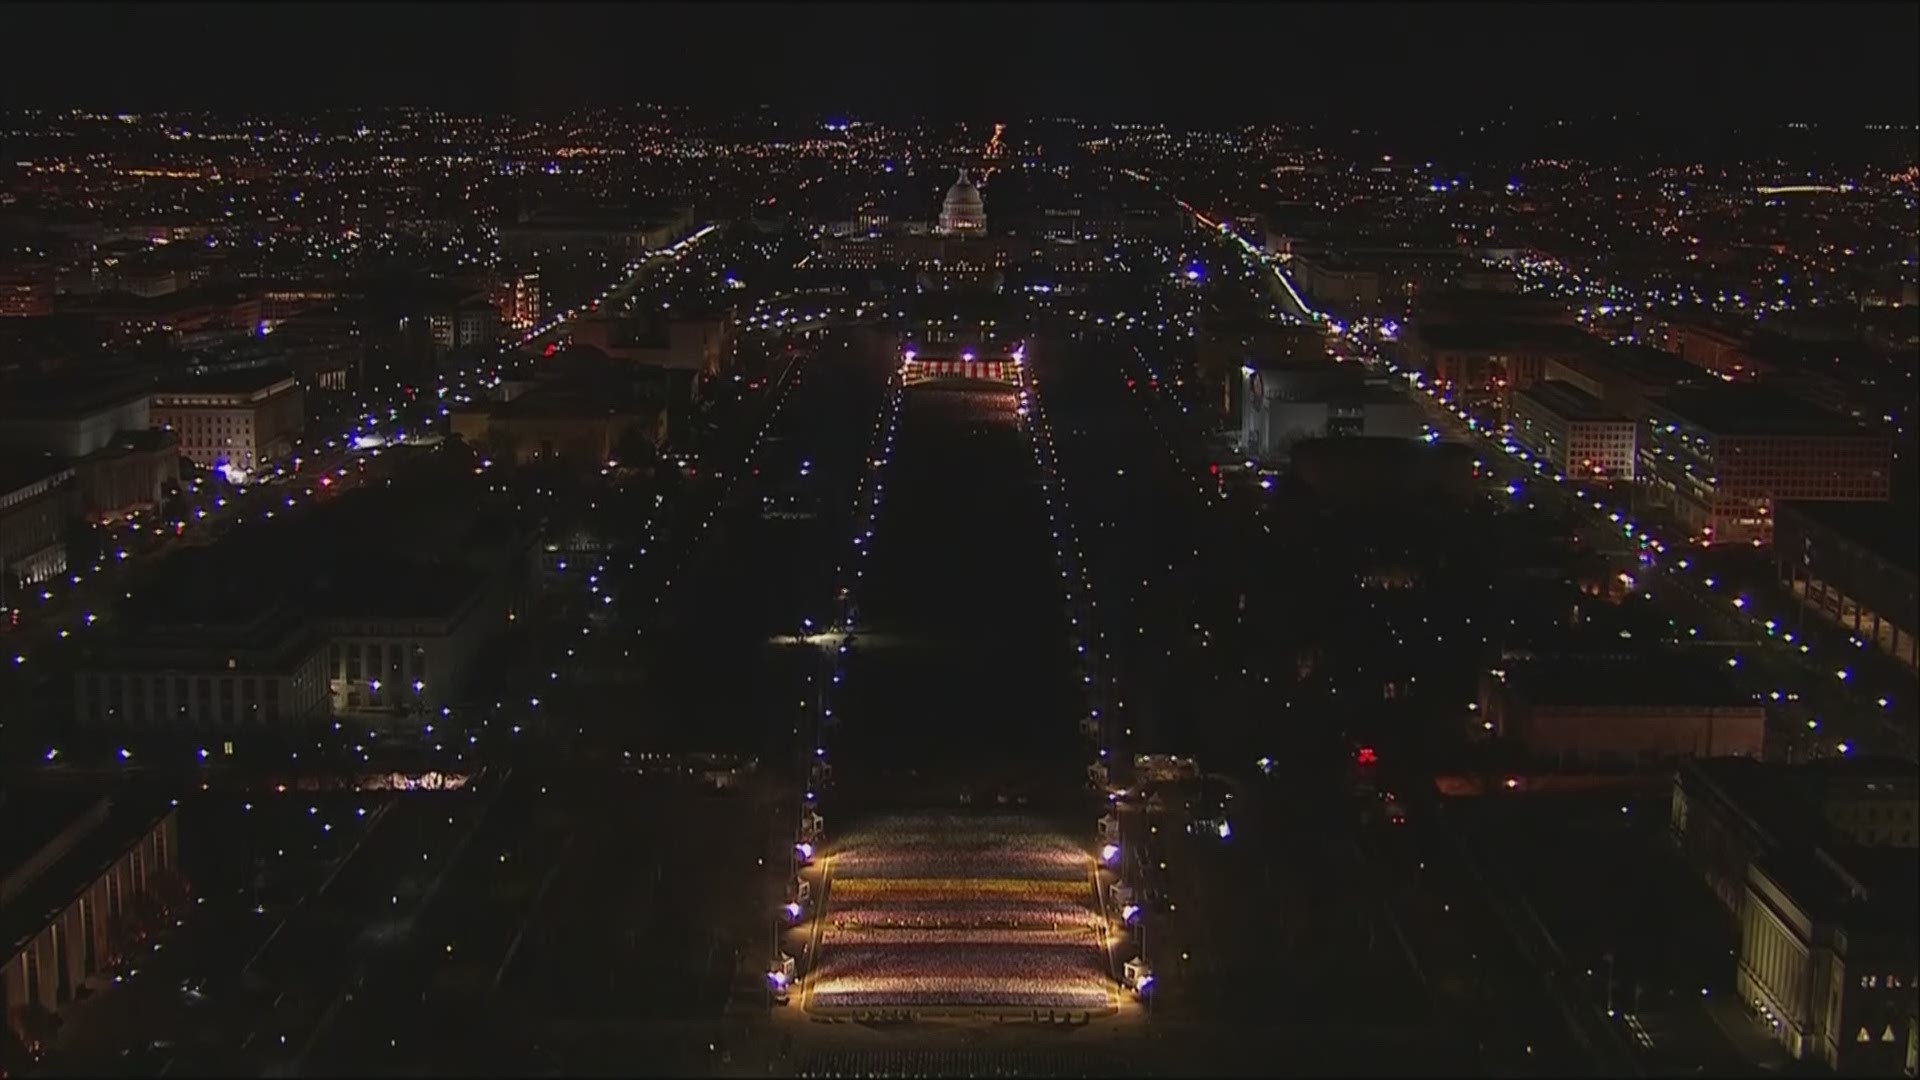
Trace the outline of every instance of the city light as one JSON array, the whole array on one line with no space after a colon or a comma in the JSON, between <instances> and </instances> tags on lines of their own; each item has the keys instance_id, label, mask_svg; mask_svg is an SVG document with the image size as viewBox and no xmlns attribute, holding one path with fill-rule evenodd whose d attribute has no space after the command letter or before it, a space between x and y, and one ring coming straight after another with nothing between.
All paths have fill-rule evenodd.
<instances>
[{"instance_id":1,"label":"city light","mask_svg":"<svg viewBox=\"0 0 1920 1080\"><path fill-rule=\"evenodd\" d=\"M1859 928L1883 923L1877 862L1841 843L1827 772L1869 791L1914 754L1908 646L1874 537L1912 434L1913 165L1835 152L1901 67L1861 12L1832 15L1860 46L1795 83L1817 125L1767 107L1689 110L1678 139L1641 138L1660 94L1560 12L1511 13L1604 60L1610 120L1586 116L1552 78L1475 88L1413 140L1389 108L1334 125L1290 122L1284 101L1230 122L1204 79L1171 80L1154 117L1079 117L1046 72L1011 81L1025 107L990 124L908 115L858 69L899 49L852 49L847 114L812 114L771 69L724 63L705 74L760 107L585 102L565 112L402 106L380 71L302 74L365 83L346 113L278 113L245 102L20 112L8 208L29 225L0 267L11 344L0 438L29 467L0 498L8 547L0 587L0 722L51 791L102 792L113 781L176 787L183 831L141 846L148 882L67 964L116 1020L73 1027L91 1061L172 1054L174 1003L239 1016L232 973L274 1002L229 1039L236 1070L458 1068L434 995L375 991L506 973L541 1001L636 979L679 988L710 942L622 943L623 922L559 918L594 908L580 854L627 849L663 897L768 920L707 964L764 970L776 1028L850 1034L851 1071L887 1071L953 1015L1003 1018L994 1054L1147 1031L1192 1072L1219 1071L1245 990L1285 1007L1333 964L1356 986L1393 989L1409 956L1432 986L1520 987L1556 941L1592 984L1554 988L1621 1022L1624 1042L1547 1049L1504 991L1452 1002L1455 1027L1498 1032L1469 1054L1478 1071L1529 1073L1544 1056L1697 1071L1727 1066L1645 963L1741 973L1721 1026L1753 1023L1743 1056L1779 1055L1794 990L1745 943L1588 934L1612 896L1678 897L1639 855L1651 828L1697 854L1704 817L1656 821L1594 785L1592 761L1700 756L1681 771L1779 840L1767 864L1829 861L1863 896L1825 920L1852 944L1847 979L1888 979L1902 961ZM1491 25L1473 13L1409 62L1340 51L1355 77L1409 108L1447 88L1444 60ZM708 1071L790 1071L819 1054L706 1032ZM1826 1040L1831 1072L1874 1072L1906 1033L1874 1022ZM1239 17L1241 38L1351 44L1313 11ZM166 87L161 68L225 72L215 49L163 48L127 84ZM1377 993L1321 1003L1333 1028L1396 1023ZM1088 52L1121 76L1172 55L1158 38ZM1810 799L1754 808L1728 760ZM229 973L200 946L249 911ZM1570 732L1538 718L1549 705L1619 719ZM1733 63L1680 27L1712 83ZM187 902L174 897L176 842L194 849ZM142 840L87 839L109 869ZM683 84L690 59L670 47L647 61ZM588 1050L556 1046L553 1071L593 1067ZM1499 867L1554 873L1536 897ZM1395 933L1349 949L1352 917ZM979 97L965 77L908 97ZM149 809L115 796L111 834ZM1269 986L1233 979L1264 948ZM38 1052L53 1020L14 1017ZM587 35L633 37L598 15Z\"/></svg>"}]
</instances>

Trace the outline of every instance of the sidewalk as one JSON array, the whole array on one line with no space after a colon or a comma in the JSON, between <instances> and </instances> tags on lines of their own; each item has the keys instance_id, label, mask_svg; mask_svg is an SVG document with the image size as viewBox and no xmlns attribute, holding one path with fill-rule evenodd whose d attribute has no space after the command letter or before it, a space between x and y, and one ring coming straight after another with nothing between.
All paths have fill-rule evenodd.
<instances>
[{"instance_id":1,"label":"sidewalk","mask_svg":"<svg viewBox=\"0 0 1920 1080\"><path fill-rule=\"evenodd\" d=\"M1772 1072L1785 1070L1793 1065L1793 1061L1779 1043L1762 1031L1757 1022L1737 1000L1729 995L1719 995L1700 1003L1703 1010L1742 1058L1759 1069Z\"/></svg>"},{"instance_id":2,"label":"sidewalk","mask_svg":"<svg viewBox=\"0 0 1920 1080\"><path fill-rule=\"evenodd\" d=\"M110 972L94 973L80 984L85 993L60 1007L61 1026L40 1071L65 1073L101 1070L130 1050L138 1052L154 1036L181 1039L190 1025L186 1022L179 989L181 978L193 970L195 926L169 928L160 940L161 948L156 952L151 945L137 949L120 981Z\"/></svg>"}]
</instances>

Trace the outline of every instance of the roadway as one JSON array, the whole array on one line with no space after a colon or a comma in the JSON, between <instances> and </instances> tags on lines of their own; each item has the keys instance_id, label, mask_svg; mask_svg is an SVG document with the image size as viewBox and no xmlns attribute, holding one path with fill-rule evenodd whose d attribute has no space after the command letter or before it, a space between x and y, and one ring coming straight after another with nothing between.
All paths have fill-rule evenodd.
<instances>
[{"instance_id":1,"label":"roadway","mask_svg":"<svg viewBox=\"0 0 1920 1080\"><path fill-rule=\"evenodd\" d=\"M1591 994L1537 920L1522 916L1512 885L1482 871L1480 856L1448 826L1445 808L1407 761L1397 772L1405 782L1402 803L1413 808L1414 828L1385 828L1377 814L1355 827L1357 804L1326 791L1328 774L1341 770L1324 739L1336 735L1335 748L1354 737L1344 724L1335 732L1291 731L1283 737L1291 752L1263 757L1265 774L1290 777L1285 785L1255 784L1228 843L1201 846L1218 861L1228 845L1261 843L1260 822L1283 834L1304 828L1324 851L1309 879L1339 881L1332 898L1378 894L1386 903L1366 928L1364 945L1339 948L1341 957L1372 951L1388 935L1422 990L1402 1011L1418 1014L1425 1005L1448 1027L1470 1038L1482 1068L1510 1073L1581 1072L1602 1061L1609 1072L1637 1068L1623 1030L1606 1024ZM1173 358L1116 340L1115 351L1132 360L1107 387L1116 394L1123 384L1152 431L1134 434L1106 426L1114 441L1097 459L1124 462L1127 475L1151 475L1151 464L1126 458L1127 447L1152 447L1175 464L1162 486L1191 503L1235 508L1212 517L1227 527L1208 548L1238 554L1222 559L1247 575L1237 591L1270 632L1276 598L1257 570L1262 562L1314 562L1303 554L1289 557L1269 539L1267 556L1256 555L1276 523L1253 485L1220 486L1205 469L1206 436L1180 397ZM1240 611L1212 623L1203 615L1193 626L1201 647L1241 659L1221 665L1214 678L1283 687L1298 676L1274 663L1276 648L1256 646L1250 657ZM1227 702L1210 706L1196 694L1181 697L1215 718L1277 709L1283 717L1299 702L1267 698L1263 705ZM1164 856L1168 879L1180 868L1180 843L1167 844L1148 825L1146 875L1151 881ZM1723 1044L1697 1041L1690 1060L1725 1060ZM1310 904L1278 904L1282 920L1305 921L1313 916ZM1191 873L1167 891L1177 896L1195 891ZM1240 892L1272 888L1271 881L1248 879ZM1282 855L1265 865L1303 865L1301 857ZM1281 802L1257 796L1276 789L1294 796ZM1154 952L1164 960L1170 935L1163 933ZM1161 801L1171 808L1176 795L1161 791ZM1237 747L1226 760L1245 759L1246 751ZM1325 996L1327 982L1315 982L1315 992ZM1130 662L1128 673L1152 668ZM1206 745L1196 732L1189 746ZM1176 833L1190 847L1195 836Z\"/></svg>"},{"instance_id":2,"label":"roadway","mask_svg":"<svg viewBox=\"0 0 1920 1080\"><path fill-rule=\"evenodd\" d=\"M562 311L493 354L470 358L438 374L432 395L404 385L353 397L351 415L333 419L340 426L323 434L316 431L296 442L291 460L259 471L250 484L238 486L212 474L187 486L185 497L169 516L147 512L126 525L120 544L102 527L102 558L90 568L81 568L42 589L31 605L22 605L18 626L5 633L6 685L0 685L0 700L43 703L67 698L48 689L73 663L75 648L112 619L112 599L137 581L140 574L172 550L216 540L239 523L299 513L359 484L370 462L378 466L389 445L409 433L417 436L444 422L453 402L482 396L500 377L513 356L553 341L587 305L628 300L657 269L682 257L718 229L709 224L673 246L634 261L592 301ZM8 745L36 739L26 725L7 725Z\"/></svg>"},{"instance_id":3,"label":"roadway","mask_svg":"<svg viewBox=\"0 0 1920 1080\"><path fill-rule=\"evenodd\" d=\"M1378 890L1345 841L1352 815L1325 777L1338 774L1339 758L1309 732L1290 735L1284 783L1268 775L1249 783L1254 746L1272 746L1270 676L1227 660L1240 588L1232 511L1170 451L1169 435L1129 388L1135 338L1101 336L1040 367L1095 584L1136 751L1194 754L1206 766L1224 771L1210 783L1152 784L1150 798L1135 794L1120 803L1130 879L1143 890L1145 929L1134 942L1156 966L1153 1023L1215 1019L1255 1025L1277 1012L1292 1022L1359 1023L1429 1042L1429 1008L1385 909L1351 901ZM1224 816L1231 833L1219 837L1216 823Z\"/></svg>"},{"instance_id":4,"label":"roadway","mask_svg":"<svg viewBox=\"0 0 1920 1080\"><path fill-rule=\"evenodd\" d=\"M1236 233L1230 224L1212 217L1172 192L1164 179L1124 168L1121 173L1148 186L1171 201L1184 213L1190 216L1201 231L1218 236L1247 260L1249 264L1264 270L1269 277L1267 291L1287 315L1305 322L1322 323L1327 317L1324 313L1314 310L1288 276L1279 262L1269 257L1261 247Z\"/></svg>"},{"instance_id":5,"label":"roadway","mask_svg":"<svg viewBox=\"0 0 1920 1080\"><path fill-rule=\"evenodd\" d=\"M1602 485L1577 485L1571 480L1557 480L1518 444L1494 434L1490 425L1448 400L1431 387L1410 387L1408 392L1425 407L1437 432L1476 449L1496 476L1569 518L1580 532L1621 553L1619 562L1637 577L1637 591L1673 618L1673 635L1681 645L1696 643L1735 670L1735 679L1770 703L1769 755L1795 762L1852 753L1877 753L1915 759L1919 694L1911 677L1889 661L1878 663L1840 630L1775 599L1768 614L1756 600L1778 590L1769 560L1741 567L1734 555L1705 551L1676 539L1669 528L1644 525L1646 514L1635 515L1628 499ZM1640 543L1621 537L1627 526L1639 533ZM1863 673L1857 678L1836 678L1840 670Z\"/></svg>"},{"instance_id":6,"label":"roadway","mask_svg":"<svg viewBox=\"0 0 1920 1080\"><path fill-rule=\"evenodd\" d=\"M1263 989L1271 996L1299 973L1312 1008L1369 1010L1375 1021L1416 1028L1435 1017L1472 1040L1463 1051L1499 1071L1579 1070L1583 1056L1566 1037L1566 1019L1547 1008L1533 966L1517 953L1496 919L1480 917L1470 937L1452 915L1483 910L1466 889L1436 890L1430 869L1459 863L1445 846L1406 861L1404 839L1361 825L1340 784L1349 734L1341 728L1267 730L1266 716L1285 716L1295 703L1272 689L1294 683L1291 657L1246 635L1303 617L1265 610L1284 601L1247 572L1262 560L1288 560L1274 545L1252 488L1221 489L1197 454L1207 442L1163 372L1171 363L1152 341L1118 338L1101 342L1115 363L1082 362L1087 394L1106 394L1105 424L1070 424L1063 431L1103 436L1083 450L1080 477L1109 476L1114 487L1138 478L1131 495L1094 496L1084 480L1076 490L1096 506L1136 506L1138 518L1194 521L1193 543L1210 551L1210 562L1241 569L1241 581L1177 575L1178 566L1119 569L1106 577L1144 587L1101 590L1108 606L1153 594L1156 575L1171 579L1187 613L1162 613L1119 628L1143 639L1168 622L1191 631L1121 665L1133 683L1156 671L1187 667L1207 682L1170 695L1182 705L1182 728L1169 748L1197 752L1242 781L1228 789L1240 795L1230 840L1189 833L1181 816L1190 800L1211 823L1220 795L1184 788L1160 793L1165 824L1146 816L1144 876L1180 907L1149 925L1160 972L1173 957L1219 956L1218 928L1234 925L1226 938L1280 934L1291 951L1278 954L1230 948L1226 965L1200 970L1191 1007L1212 1011ZM1183 997L1181 967L1206 961L1182 958L1164 984L1166 1009ZM1235 923L1234 898L1272 896L1254 918ZM1332 990L1356 970L1355 957L1366 957L1380 971L1353 979L1350 996ZM1092 530L1138 535L1140 522L1102 520L1095 514ZM1189 902L1203 911L1196 922L1214 933L1182 934L1182 913ZM1266 772L1250 767L1259 741L1270 748ZM1155 687L1129 686L1146 714ZM1353 908L1354 895L1381 895L1383 906ZM1238 997L1222 993L1231 968L1238 968ZM1249 626L1240 606L1250 599L1261 619ZM1052 395L1057 417L1069 418L1063 393ZM1383 986L1401 991L1395 1005L1380 996ZM1073 461L1074 438L1068 437L1062 454Z\"/></svg>"}]
</instances>

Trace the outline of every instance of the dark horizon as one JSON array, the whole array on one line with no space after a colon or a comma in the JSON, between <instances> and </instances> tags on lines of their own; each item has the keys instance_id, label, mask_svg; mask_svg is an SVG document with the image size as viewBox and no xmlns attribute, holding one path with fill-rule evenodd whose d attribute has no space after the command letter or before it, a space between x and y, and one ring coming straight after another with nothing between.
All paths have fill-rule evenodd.
<instances>
[{"instance_id":1,"label":"dark horizon","mask_svg":"<svg viewBox=\"0 0 1920 1080\"><path fill-rule=\"evenodd\" d=\"M1669 5L1189 5L1176 9L1138 5L723 5L501 4L459 9L421 4L154 5L23 5L8 12L17 54L7 59L5 98L17 106L140 109L223 107L237 99L266 110L411 105L509 112L642 101L733 108L757 106L891 118L914 114L946 119L1049 115L1187 123L1453 121L1631 115L1662 125L1682 123L1908 123L1920 117L1920 74L1911 45L1920 38L1920 9L1912 5L1827 5L1813 18L1790 6Z\"/></svg>"}]
</instances>

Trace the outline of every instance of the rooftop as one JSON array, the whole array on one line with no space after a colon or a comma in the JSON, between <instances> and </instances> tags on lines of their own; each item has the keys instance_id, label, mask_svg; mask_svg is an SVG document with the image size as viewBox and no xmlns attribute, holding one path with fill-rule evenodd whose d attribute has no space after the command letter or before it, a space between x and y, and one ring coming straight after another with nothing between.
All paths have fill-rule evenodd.
<instances>
[{"instance_id":1,"label":"rooftop","mask_svg":"<svg viewBox=\"0 0 1920 1080\"><path fill-rule=\"evenodd\" d=\"M1894 758L1860 757L1788 765L1741 758L1700 759L1686 763L1681 770L1681 785L1698 793L1706 785L1765 838L1759 866L1789 891L1793 899L1819 918L1845 917L1850 928L1886 928L1911 935L1915 895L1920 889L1920 864L1910 846L1865 846L1850 842L1829 824L1825 808L1830 799L1847 801L1858 797L1864 787L1886 785L1882 797L1892 802L1915 797L1916 765Z\"/></svg>"},{"instance_id":2,"label":"rooftop","mask_svg":"<svg viewBox=\"0 0 1920 1080\"><path fill-rule=\"evenodd\" d=\"M1511 693L1537 706L1594 707L1613 706L1680 706L1737 708L1756 707L1751 695L1738 690L1717 667L1675 653L1656 652L1625 655L1565 655L1507 662L1505 683Z\"/></svg>"},{"instance_id":3,"label":"rooftop","mask_svg":"<svg viewBox=\"0 0 1920 1080\"><path fill-rule=\"evenodd\" d=\"M248 523L211 545L184 550L169 557L154 583L123 604L131 623L154 641L192 631L197 643L257 626L260 647L280 640L268 632L303 613L321 617L437 617L456 613L481 586L484 572L512 549L515 533L510 523L477 507L467 473L419 489L371 488L347 492L304 518Z\"/></svg>"},{"instance_id":4,"label":"rooftop","mask_svg":"<svg viewBox=\"0 0 1920 1080\"><path fill-rule=\"evenodd\" d=\"M1325 490L1346 491L1350 480L1363 476L1372 486L1371 490L1351 492L1369 499L1406 496L1455 496L1463 493L1430 482L1439 477L1466 482L1475 456L1473 449L1463 444L1444 442L1430 444L1418 439L1383 436L1338 436L1303 439L1294 444L1292 455L1295 472L1318 489L1317 476L1337 486Z\"/></svg>"},{"instance_id":5,"label":"rooftop","mask_svg":"<svg viewBox=\"0 0 1920 1080\"><path fill-rule=\"evenodd\" d=\"M612 359L598 347L577 343L544 364L535 374L535 379L509 400L482 404L466 411L483 412L496 417L646 415L664 408L659 367Z\"/></svg>"},{"instance_id":6,"label":"rooftop","mask_svg":"<svg viewBox=\"0 0 1920 1080\"><path fill-rule=\"evenodd\" d=\"M1708 783L1777 846L1810 846L1817 838L1823 820L1814 808L1805 804L1800 791L1788 784L1781 765L1746 757L1693 759L1682 766L1681 780L1684 787L1693 788L1700 780Z\"/></svg>"},{"instance_id":7,"label":"rooftop","mask_svg":"<svg viewBox=\"0 0 1920 1080\"><path fill-rule=\"evenodd\" d=\"M1620 345L1594 349L1588 354L1567 359L1577 370L1604 380L1611 376L1621 377L1644 385L1664 389L1705 385L1710 377L1699 368L1666 351L1646 346Z\"/></svg>"},{"instance_id":8,"label":"rooftop","mask_svg":"<svg viewBox=\"0 0 1920 1080\"><path fill-rule=\"evenodd\" d=\"M511 401L487 406L485 411L495 417L504 419L544 417L641 416L658 414L666 406L657 396L638 392L609 396L590 387L570 386L536 386Z\"/></svg>"},{"instance_id":9,"label":"rooftop","mask_svg":"<svg viewBox=\"0 0 1920 1080\"><path fill-rule=\"evenodd\" d=\"M1850 933L1875 932L1912 937L1916 897L1920 895L1920 864L1911 849L1865 846L1822 841L1811 846L1769 852L1756 857L1756 866L1785 888L1789 896L1815 919L1842 922Z\"/></svg>"},{"instance_id":10,"label":"rooftop","mask_svg":"<svg viewBox=\"0 0 1920 1080\"><path fill-rule=\"evenodd\" d=\"M94 793L70 790L49 790L28 793L0 791L0 881L8 880L45 846L97 804L100 797Z\"/></svg>"},{"instance_id":11,"label":"rooftop","mask_svg":"<svg viewBox=\"0 0 1920 1080\"><path fill-rule=\"evenodd\" d=\"M122 406L143 396L150 377L149 371L117 365L104 371L98 369L72 374L61 374L10 387L0 398L0 417L16 417L28 419L77 419Z\"/></svg>"},{"instance_id":12,"label":"rooftop","mask_svg":"<svg viewBox=\"0 0 1920 1080\"><path fill-rule=\"evenodd\" d=\"M402 313L416 315L423 312L452 309L469 300L482 298L483 293L469 282L423 277L414 277L402 280L382 282L368 290L367 299L369 307L381 313Z\"/></svg>"},{"instance_id":13,"label":"rooftop","mask_svg":"<svg viewBox=\"0 0 1920 1080\"><path fill-rule=\"evenodd\" d=\"M1548 323L1532 323L1473 321L1468 322L1420 325L1417 330L1419 340L1429 348L1444 349L1544 348L1578 353L1590 347L1594 339L1577 327Z\"/></svg>"},{"instance_id":14,"label":"rooftop","mask_svg":"<svg viewBox=\"0 0 1920 1080\"><path fill-rule=\"evenodd\" d=\"M126 629L136 637L170 638L191 631L197 636L229 634L243 639L287 605L292 593L284 573L276 578L251 572L244 559L236 559L236 545L244 541L232 535L214 544L186 548L166 556L160 565L164 572L155 575L148 585L117 604L126 617Z\"/></svg>"},{"instance_id":15,"label":"rooftop","mask_svg":"<svg viewBox=\"0 0 1920 1080\"><path fill-rule=\"evenodd\" d=\"M1763 385L1744 383L1681 389L1663 397L1656 407L1720 436L1807 435L1843 435L1868 433L1862 424L1822 409L1809 402Z\"/></svg>"},{"instance_id":16,"label":"rooftop","mask_svg":"<svg viewBox=\"0 0 1920 1080\"><path fill-rule=\"evenodd\" d=\"M81 836L66 852L41 869L0 912L0 947L10 956L93 883L136 842L172 812L167 803L155 797L111 797L104 820ZM86 805L76 808L61 795L37 792L0 803L0 837L11 837L15 826L42 818L58 824L20 858L29 859L68 826L75 823L98 803L98 796L85 797ZM13 869L8 863L0 861L0 871Z\"/></svg>"},{"instance_id":17,"label":"rooftop","mask_svg":"<svg viewBox=\"0 0 1920 1080\"><path fill-rule=\"evenodd\" d=\"M1532 401L1556 416L1575 421L1604 422L1628 422L1628 418L1601 400L1574 386L1561 382L1544 381L1515 391L1514 398Z\"/></svg>"},{"instance_id":18,"label":"rooftop","mask_svg":"<svg viewBox=\"0 0 1920 1080\"><path fill-rule=\"evenodd\" d=\"M1269 400L1342 404L1406 402L1405 396L1386 379L1372 374L1358 364L1338 363L1323 357L1319 359L1293 360L1252 359L1248 363L1258 371L1264 383L1264 396Z\"/></svg>"},{"instance_id":19,"label":"rooftop","mask_svg":"<svg viewBox=\"0 0 1920 1080\"><path fill-rule=\"evenodd\" d=\"M118 432L110 443L96 451L85 460L94 460L131 452L143 452L159 450L177 443L177 438L172 431L150 428L141 430L125 430Z\"/></svg>"},{"instance_id":20,"label":"rooftop","mask_svg":"<svg viewBox=\"0 0 1920 1080\"><path fill-rule=\"evenodd\" d=\"M249 394L262 391L281 381L294 378L293 373L285 368L268 366L193 375L164 376L156 387L156 392L167 394Z\"/></svg>"},{"instance_id":21,"label":"rooftop","mask_svg":"<svg viewBox=\"0 0 1920 1080\"><path fill-rule=\"evenodd\" d=\"M1905 568L1910 574L1920 570L1920 514L1912 504L1899 502L1800 502L1784 501L1776 504L1776 516L1797 517L1831 531L1892 564Z\"/></svg>"},{"instance_id":22,"label":"rooftop","mask_svg":"<svg viewBox=\"0 0 1920 1080\"><path fill-rule=\"evenodd\" d=\"M343 560L314 581L312 611L318 617L357 618L415 618L448 616L460 611L485 582L482 573L465 564L365 556Z\"/></svg>"},{"instance_id":23,"label":"rooftop","mask_svg":"<svg viewBox=\"0 0 1920 1080\"><path fill-rule=\"evenodd\" d=\"M398 564L446 559L453 552L457 566L472 560L484 561L515 534L511 517L478 506L477 482L469 472L446 467L437 478L409 491L396 487L364 488L341 495L325 508L300 520L288 519L249 526L260 531L252 536L237 533L224 543L237 549L228 556L259 562L263 575L285 575L289 566L300 566L311 580L328 573L350 575L374 563Z\"/></svg>"},{"instance_id":24,"label":"rooftop","mask_svg":"<svg viewBox=\"0 0 1920 1080\"><path fill-rule=\"evenodd\" d=\"M7 495L52 476L70 467L67 463L51 455L22 453L0 453L0 496Z\"/></svg>"},{"instance_id":25,"label":"rooftop","mask_svg":"<svg viewBox=\"0 0 1920 1080\"><path fill-rule=\"evenodd\" d=\"M1486 321L1571 324L1574 316L1567 304L1556 299L1522 294L1470 289L1445 289L1434 292L1422 292L1414 318L1423 325L1463 321Z\"/></svg>"}]
</instances>

